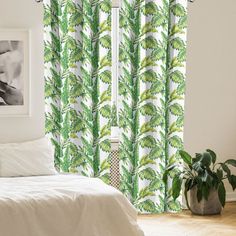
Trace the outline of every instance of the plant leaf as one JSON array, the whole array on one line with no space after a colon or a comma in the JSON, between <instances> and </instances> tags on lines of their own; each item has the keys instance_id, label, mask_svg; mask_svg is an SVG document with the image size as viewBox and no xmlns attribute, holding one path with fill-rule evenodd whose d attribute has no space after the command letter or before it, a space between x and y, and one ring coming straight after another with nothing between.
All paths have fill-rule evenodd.
<instances>
[{"instance_id":1,"label":"plant leaf","mask_svg":"<svg viewBox=\"0 0 236 236\"><path fill-rule=\"evenodd\" d=\"M231 175L231 172L229 168L226 164L222 163L221 166L225 173L226 171L228 177L229 176Z\"/></svg>"},{"instance_id":2,"label":"plant leaf","mask_svg":"<svg viewBox=\"0 0 236 236\"><path fill-rule=\"evenodd\" d=\"M202 187L202 194L205 200L208 200L209 194L210 189L209 188L207 184L203 184Z\"/></svg>"},{"instance_id":3,"label":"plant leaf","mask_svg":"<svg viewBox=\"0 0 236 236\"><path fill-rule=\"evenodd\" d=\"M192 159L191 155L190 155L186 152L182 150L180 150L179 153L181 157L186 164L191 165L192 163Z\"/></svg>"},{"instance_id":4,"label":"plant leaf","mask_svg":"<svg viewBox=\"0 0 236 236\"><path fill-rule=\"evenodd\" d=\"M99 41L102 46L102 47L107 48L109 49L111 46L111 37L108 35L104 35L106 36L101 37Z\"/></svg>"},{"instance_id":5,"label":"plant leaf","mask_svg":"<svg viewBox=\"0 0 236 236\"><path fill-rule=\"evenodd\" d=\"M111 9L111 5L110 1L101 1L100 5L100 9L101 8L103 12L108 13L109 13L110 9Z\"/></svg>"},{"instance_id":6,"label":"plant leaf","mask_svg":"<svg viewBox=\"0 0 236 236\"><path fill-rule=\"evenodd\" d=\"M212 158L210 154L211 153L206 152L204 153L203 154L201 161L202 165L208 167L210 166L212 162Z\"/></svg>"},{"instance_id":7,"label":"plant leaf","mask_svg":"<svg viewBox=\"0 0 236 236\"><path fill-rule=\"evenodd\" d=\"M100 145L101 149L105 152L109 153L111 150L111 145L109 140L105 140L101 142Z\"/></svg>"},{"instance_id":8,"label":"plant leaf","mask_svg":"<svg viewBox=\"0 0 236 236\"><path fill-rule=\"evenodd\" d=\"M217 176L220 181L222 180L223 176L223 171L221 169L217 169Z\"/></svg>"},{"instance_id":9,"label":"plant leaf","mask_svg":"<svg viewBox=\"0 0 236 236\"><path fill-rule=\"evenodd\" d=\"M202 190L200 186L199 186L197 190L197 196L198 202L201 202L203 195L202 194Z\"/></svg>"},{"instance_id":10,"label":"plant leaf","mask_svg":"<svg viewBox=\"0 0 236 236\"><path fill-rule=\"evenodd\" d=\"M236 189L236 176L234 175L232 175L228 177L228 180L232 187L233 191Z\"/></svg>"},{"instance_id":11,"label":"plant leaf","mask_svg":"<svg viewBox=\"0 0 236 236\"><path fill-rule=\"evenodd\" d=\"M110 105L106 105L102 107L101 106L100 111L101 115L106 118L110 118L111 114L111 109Z\"/></svg>"},{"instance_id":12,"label":"plant leaf","mask_svg":"<svg viewBox=\"0 0 236 236\"><path fill-rule=\"evenodd\" d=\"M236 160L234 159L230 159L225 162L226 163L235 167L236 167Z\"/></svg>"},{"instance_id":13,"label":"plant leaf","mask_svg":"<svg viewBox=\"0 0 236 236\"><path fill-rule=\"evenodd\" d=\"M172 195L175 201L178 197L179 197L181 189L182 182L178 175L175 175L175 176L173 180L172 187Z\"/></svg>"},{"instance_id":14,"label":"plant leaf","mask_svg":"<svg viewBox=\"0 0 236 236\"><path fill-rule=\"evenodd\" d=\"M210 156L211 154L213 164L215 164L216 160L217 157L215 152L209 149L205 150L209 153L210 153Z\"/></svg>"}]
</instances>

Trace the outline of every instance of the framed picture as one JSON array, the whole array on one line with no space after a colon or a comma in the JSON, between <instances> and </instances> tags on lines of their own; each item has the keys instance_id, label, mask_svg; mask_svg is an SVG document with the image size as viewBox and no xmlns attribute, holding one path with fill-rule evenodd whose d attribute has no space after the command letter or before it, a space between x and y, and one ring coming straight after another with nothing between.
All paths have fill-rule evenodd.
<instances>
[{"instance_id":1,"label":"framed picture","mask_svg":"<svg viewBox=\"0 0 236 236\"><path fill-rule=\"evenodd\" d=\"M19 29L0 29L0 117L23 116L30 116L30 34L29 30Z\"/></svg>"}]
</instances>

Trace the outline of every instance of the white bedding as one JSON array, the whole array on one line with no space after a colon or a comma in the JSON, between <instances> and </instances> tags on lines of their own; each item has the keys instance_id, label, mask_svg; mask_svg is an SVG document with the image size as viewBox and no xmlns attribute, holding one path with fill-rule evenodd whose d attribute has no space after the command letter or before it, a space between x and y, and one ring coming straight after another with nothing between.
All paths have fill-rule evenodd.
<instances>
[{"instance_id":1,"label":"white bedding","mask_svg":"<svg viewBox=\"0 0 236 236\"><path fill-rule=\"evenodd\" d=\"M76 175L55 175L51 176L29 177L5 178L0 178L0 236L144 236L143 232L138 226L136 222L137 215L136 211L124 196L118 191L111 187L104 184L101 180L83 177Z\"/></svg>"}]
</instances>

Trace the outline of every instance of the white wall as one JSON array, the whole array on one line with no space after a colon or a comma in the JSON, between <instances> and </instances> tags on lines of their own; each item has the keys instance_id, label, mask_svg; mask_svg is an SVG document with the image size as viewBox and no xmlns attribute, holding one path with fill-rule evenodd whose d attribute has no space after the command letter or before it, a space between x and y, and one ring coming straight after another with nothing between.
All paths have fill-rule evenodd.
<instances>
[{"instance_id":1,"label":"white wall","mask_svg":"<svg viewBox=\"0 0 236 236\"><path fill-rule=\"evenodd\" d=\"M44 104L43 93L44 89L43 78L43 25L42 21L43 17L43 8L42 4L38 4L33 0L1 0L0 5L0 28L23 28L30 29L32 33L31 42L32 47L31 50L31 110L32 117L28 118L0 118L0 142L20 141L33 139L44 135Z\"/></svg>"},{"instance_id":2,"label":"white wall","mask_svg":"<svg viewBox=\"0 0 236 236\"><path fill-rule=\"evenodd\" d=\"M185 148L191 153L199 152L209 148L215 150L219 155L219 161L223 161L229 158L236 158L236 0L196 0L194 4L189 4L188 39L187 72L186 116L185 121ZM236 191L233 195L232 189L227 185L228 195L228 199L232 199L236 200Z\"/></svg>"}]
</instances>

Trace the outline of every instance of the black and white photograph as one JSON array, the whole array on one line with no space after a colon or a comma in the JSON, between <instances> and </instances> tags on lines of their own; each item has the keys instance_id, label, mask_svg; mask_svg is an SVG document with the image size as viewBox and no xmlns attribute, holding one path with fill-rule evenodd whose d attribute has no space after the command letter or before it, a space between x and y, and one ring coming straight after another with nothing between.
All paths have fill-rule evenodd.
<instances>
[{"instance_id":1,"label":"black and white photograph","mask_svg":"<svg viewBox=\"0 0 236 236\"><path fill-rule=\"evenodd\" d=\"M23 106L24 104L24 46L24 42L16 40L0 40L0 106Z\"/></svg>"}]
</instances>

